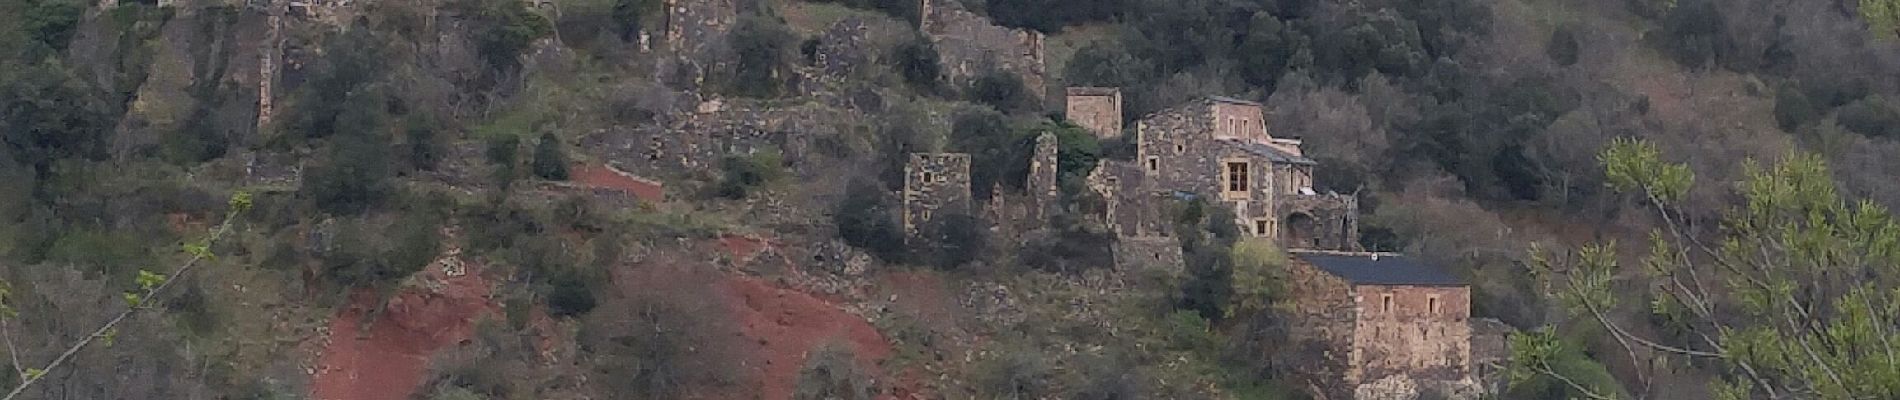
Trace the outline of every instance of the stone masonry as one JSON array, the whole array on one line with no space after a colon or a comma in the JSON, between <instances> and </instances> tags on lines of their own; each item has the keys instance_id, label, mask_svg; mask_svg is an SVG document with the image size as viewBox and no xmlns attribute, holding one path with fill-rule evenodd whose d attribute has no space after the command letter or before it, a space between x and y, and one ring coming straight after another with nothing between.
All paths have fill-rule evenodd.
<instances>
[{"instance_id":1,"label":"stone masonry","mask_svg":"<svg viewBox=\"0 0 1900 400\"><path fill-rule=\"evenodd\" d=\"M992 70L1000 70L1018 76L1027 90L1038 99L1044 98L1045 77L1042 34L1031 30L1005 28L994 24L988 19L965 9L958 0L921 0L919 27L934 43L940 55L945 75L953 85L963 86L978 74Z\"/></svg>"},{"instance_id":2,"label":"stone masonry","mask_svg":"<svg viewBox=\"0 0 1900 400\"><path fill-rule=\"evenodd\" d=\"M1058 183L1058 138L1052 133L1043 133L1037 137L1034 154L1030 161L1030 174L1027 179L1027 186L1032 204L1030 218L1040 221L1044 220L1054 213L1059 206L1060 198Z\"/></svg>"},{"instance_id":3,"label":"stone masonry","mask_svg":"<svg viewBox=\"0 0 1900 400\"><path fill-rule=\"evenodd\" d=\"M1120 88L1071 87L1066 89L1066 115L1069 120L1093 133L1099 138L1114 138L1120 136L1123 130L1122 111L1123 103Z\"/></svg>"},{"instance_id":4,"label":"stone masonry","mask_svg":"<svg viewBox=\"0 0 1900 400\"><path fill-rule=\"evenodd\" d=\"M1443 271L1393 253L1293 251L1288 270L1288 288L1294 304L1289 321L1289 335L1294 351L1281 353L1284 362L1317 398L1331 399L1414 398L1418 387L1447 388L1440 392L1478 393L1472 367L1472 327L1469 286Z\"/></svg>"},{"instance_id":5,"label":"stone masonry","mask_svg":"<svg viewBox=\"0 0 1900 400\"><path fill-rule=\"evenodd\" d=\"M913 237L920 233L921 229L936 217L959 214L969 215L972 211L971 207L972 197L970 178L970 155L962 153L912 153L905 169L906 177L902 196L904 205L902 220L906 233Z\"/></svg>"},{"instance_id":6,"label":"stone masonry","mask_svg":"<svg viewBox=\"0 0 1900 400\"><path fill-rule=\"evenodd\" d=\"M1266 130L1264 114L1259 103L1223 97L1209 97L1152 114L1136 123L1137 156L1135 169L1109 168L1118 174L1114 179L1128 182L1137 173L1147 187L1142 190L1192 193L1232 209L1241 232L1275 241L1288 248L1348 250L1357 249L1356 200L1353 196L1316 193L1312 188L1312 169L1317 163L1303 156L1299 140L1272 137ZM1115 225L1142 225L1139 221L1117 214ZM1138 197L1124 193L1111 197L1117 202ZM1127 208L1116 204L1111 209Z\"/></svg>"}]
</instances>

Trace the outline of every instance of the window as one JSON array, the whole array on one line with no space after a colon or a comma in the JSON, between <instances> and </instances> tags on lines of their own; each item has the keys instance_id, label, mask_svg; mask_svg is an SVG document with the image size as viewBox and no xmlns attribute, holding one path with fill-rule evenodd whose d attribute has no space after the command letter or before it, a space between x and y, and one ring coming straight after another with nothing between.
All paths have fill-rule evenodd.
<instances>
[{"instance_id":1,"label":"window","mask_svg":"<svg viewBox=\"0 0 1900 400\"><path fill-rule=\"evenodd\" d=\"M929 172L924 172L922 175L922 179L923 183L929 183L933 181L933 173Z\"/></svg>"},{"instance_id":2,"label":"window","mask_svg":"<svg viewBox=\"0 0 1900 400\"><path fill-rule=\"evenodd\" d=\"M1147 168L1149 172L1158 172L1158 157L1149 156L1146 161Z\"/></svg>"},{"instance_id":3,"label":"window","mask_svg":"<svg viewBox=\"0 0 1900 400\"><path fill-rule=\"evenodd\" d=\"M1248 176L1249 165L1245 162L1226 162L1227 172L1227 192L1247 192L1249 183Z\"/></svg>"},{"instance_id":4,"label":"window","mask_svg":"<svg viewBox=\"0 0 1900 400\"><path fill-rule=\"evenodd\" d=\"M1175 144L1175 146L1174 147L1177 153L1183 153L1185 150L1184 145L1180 144Z\"/></svg>"},{"instance_id":5,"label":"window","mask_svg":"<svg viewBox=\"0 0 1900 400\"><path fill-rule=\"evenodd\" d=\"M1267 236L1271 230L1271 225L1269 220L1265 219L1258 219L1254 221L1254 232L1256 236Z\"/></svg>"},{"instance_id":6,"label":"window","mask_svg":"<svg viewBox=\"0 0 1900 400\"><path fill-rule=\"evenodd\" d=\"M1436 315L1440 313L1439 298L1435 294L1428 299L1428 312L1433 315Z\"/></svg>"},{"instance_id":7,"label":"window","mask_svg":"<svg viewBox=\"0 0 1900 400\"><path fill-rule=\"evenodd\" d=\"M1393 305L1393 296L1390 294L1386 294L1382 296L1382 312L1391 312Z\"/></svg>"}]
</instances>

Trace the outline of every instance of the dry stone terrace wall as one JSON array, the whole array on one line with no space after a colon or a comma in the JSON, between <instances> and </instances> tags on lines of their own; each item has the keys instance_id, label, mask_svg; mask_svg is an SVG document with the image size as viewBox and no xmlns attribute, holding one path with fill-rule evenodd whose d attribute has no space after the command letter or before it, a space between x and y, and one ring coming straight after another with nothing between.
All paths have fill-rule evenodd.
<instances>
[{"instance_id":1,"label":"dry stone terrace wall","mask_svg":"<svg viewBox=\"0 0 1900 400\"><path fill-rule=\"evenodd\" d=\"M1018 76L1028 91L1037 98L1044 98L1045 81L1042 34L1031 30L1012 29L995 25L989 19L964 9L959 0L922 0L920 29L933 40L940 55L945 74L954 85L965 85L975 75L991 70L1001 70Z\"/></svg>"}]
</instances>

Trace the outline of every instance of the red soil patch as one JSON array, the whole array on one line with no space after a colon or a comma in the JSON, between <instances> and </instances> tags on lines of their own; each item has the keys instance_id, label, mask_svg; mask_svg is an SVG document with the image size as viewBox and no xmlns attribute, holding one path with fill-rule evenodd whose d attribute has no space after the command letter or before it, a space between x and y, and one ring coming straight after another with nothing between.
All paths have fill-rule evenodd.
<instances>
[{"instance_id":1,"label":"red soil patch","mask_svg":"<svg viewBox=\"0 0 1900 400\"><path fill-rule=\"evenodd\" d=\"M732 277L718 282L717 294L727 299L745 337L756 346L752 354L763 363L749 363L761 379L755 392L764 400L790 399L796 387L797 379L809 352L829 343L838 343L849 347L865 370L876 371L878 362L892 355L891 345L875 328L862 318L847 312L830 303L799 291L776 287L753 277Z\"/></svg>"},{"instance_id":2,"label":"red soil patch","mask_svg":"<svg viewBox=\"0 0 1900 400\"><path fill-rule=\"evenodd\" d=\"M571 167L570 176L572 181L584 186L618 190L631 194L642 201L650 203L658 203L664 201L664 188L662 183L627 173L606 165L596 165L582 164Z\"/></svg>"},{"instance_id":3,"label":"red soil patch","mask_svg":"<svg viewBox=\"0 0 1900 400\"><path fill-rule=\"evenodd\" d=\"M727 234L721 236L718 240L719 246L742 262L749 261L763 251L777 246L769 240L753 237Z\"/></svg>"},{"instance_id":4,"label":"red soil patch","mask_svg":"<svg viewBox=\"0 0 1900 400\"><path fill-rule=\"evenodd\" d=\"M376 304L376 296L366 290L353 294L350 305L333 316L328 342L323 350L313 379L312 398L316 400L406 400L424 380L430 356L438 350L461 343L471 337L477 319L498 309L489 299L489 286L479 275L471 263L466 274L450 278L433 265L418 276L440 283L438 290L410 287L389 299L386 306L369 321L363 321ZM367 329L361 328L364 322L370 323Z\"/></svg>"}]
</instances>

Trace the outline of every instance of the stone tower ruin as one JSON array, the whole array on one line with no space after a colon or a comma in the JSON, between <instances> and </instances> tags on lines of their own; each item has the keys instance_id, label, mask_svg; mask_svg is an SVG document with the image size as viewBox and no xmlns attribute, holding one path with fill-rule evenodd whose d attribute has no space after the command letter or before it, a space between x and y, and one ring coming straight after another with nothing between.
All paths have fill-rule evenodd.
<instances>
[{"instance_id":1,"label":"stone tower ruin","mask_svg":"<svg viewBox=\"0 0 1900 400\"><path fill-rule=\"evenodd\" d=\"M1100 138L1117 138L1123 132L1122 109L1122 97L1120 88L1079 87L1066 88L1066 115L1069 120L1093 133Z\"/></svg>"},{"instance_id":2,"label":"stone tower ruin","mask_svg":"<svg viewBox=\"0 0 1900 400\"><path fill-rule=\"evenodd\" d=\"M971 155L963 153L912 153L905 170L903 225L909 236L917 236L923 227L936 218L944 216L971 213L972 194L970 176Z\"/></svg>"}]
</instances>

